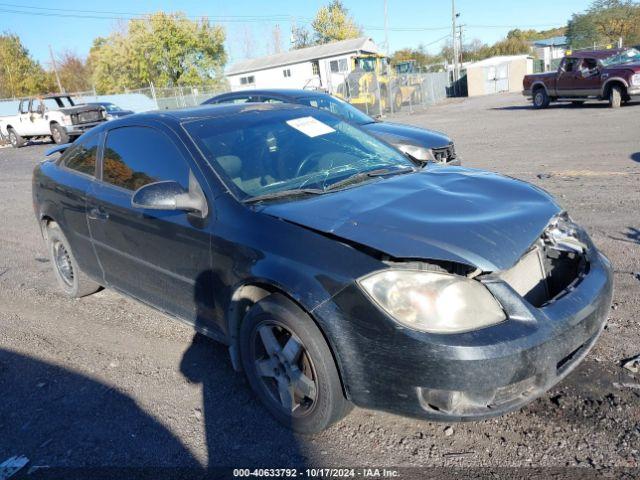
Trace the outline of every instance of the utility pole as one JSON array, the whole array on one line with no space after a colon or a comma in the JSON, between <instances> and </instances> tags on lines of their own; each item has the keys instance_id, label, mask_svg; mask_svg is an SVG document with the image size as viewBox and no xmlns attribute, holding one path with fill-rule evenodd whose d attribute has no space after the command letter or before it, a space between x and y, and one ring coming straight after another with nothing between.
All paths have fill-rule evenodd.
<instances>
[{"instance_id":1,"label":"utility pole","mask_svg":"<svg viewBox=\"0 0 640 480\"><path fill-rule=\"evenodd\" d=\"M388 28L388 4L387 0L384 0L384 23L385 43L386 55L389 56L389 49Z\"/></svg>"},{"instance_id":2,"label":"utility pole","mask_svg":"<svg viewBox=\"0 0 640 480\"><path fill-rule=\"evenodd\" d=\"M56 79L60 93L65 93L65 91L62 86L58 73L57 66L55 59L55 57L51 45L49 45L49 47L50 55Z\"/></svg>"},{"instance_id":3,"label":"utility pole","mask_svg":"<svg viewBox=\"0 0 640 480\"><path fill-rule=\"evenodd\" d=\"M453 60L453 73L454 89L457 89L458 73L458 57L456 35L456 17L455 0L451 0L452 14L452 38Z\"/></svg>"},{"instance_id":4,"label":"utility pole","mask_svg":"<svg viewBox=\"0 0 640 480\"><path fill-rule=\"evenodd\" d=\"M460 69L462 68L463 58L463 27L465 27L466 26L462 24L458 26L459 34L458 36L459 40L459 48L458 57L459 61Z\"/></svg>"}]
</instances>

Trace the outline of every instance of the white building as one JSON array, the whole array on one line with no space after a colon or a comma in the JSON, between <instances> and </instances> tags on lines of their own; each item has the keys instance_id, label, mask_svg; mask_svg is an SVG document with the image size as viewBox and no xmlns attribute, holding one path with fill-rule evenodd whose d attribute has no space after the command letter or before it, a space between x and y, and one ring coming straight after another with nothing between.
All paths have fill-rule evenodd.
<instances>
[{"instance_id":1,"label":"white building","mask_svg":"<svg viewBox=\"0 0 640 480\"><path fill-rule=\"evenodd\" d=\"M523 87L523 80L525 75L533 73L533 59L527 55L515 55L511 56L496 56L466 65L468 97L507 92L521 92Z\"/></svg>"},{"instance_id":2,"label":"white building","mask_svg":"<svg viewBox=\"0 0 640 480\"><path fill-rule=\"evenodd\" d=\"M304 48L253 59L241 61L231 66L226 72L232 91L259 88L322 89L333 93L338 85L343 82L353 66L352 57L363 54L373 54L378 53L378 48L370 38L363 37Z\"/></svg>"},{"instance_id":3,"label":"white building","mask_svg":"<svg viewBox=\"0 0 640 480\"><path fill-rule=\"evenodd\" d=\"M532 47L537 57L543 61L544 65L544 71L554 70L556 66L554 60L559 60L565 56L565 52L568 47L566 36L558 36L556 37L535 41L534 40Z\"/></svg>"}]
</instances>

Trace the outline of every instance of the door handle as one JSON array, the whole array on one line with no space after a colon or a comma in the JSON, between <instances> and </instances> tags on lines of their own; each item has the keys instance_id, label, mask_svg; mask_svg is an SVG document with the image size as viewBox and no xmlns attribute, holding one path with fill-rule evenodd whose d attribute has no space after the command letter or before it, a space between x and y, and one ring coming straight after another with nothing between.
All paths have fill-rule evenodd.
<instances>
[{"instance_id":1,"label":"door handle","mask_svg":"<svg viewBox=\"0 0 640 480\"><path fill-rule=\"evenodd\" d=\"M90 209L88 213L88 217L93 220L98 220L105 221L109 218L109 214L100 208L98 207L94 207Z\"/></svg>"}]
</instances>

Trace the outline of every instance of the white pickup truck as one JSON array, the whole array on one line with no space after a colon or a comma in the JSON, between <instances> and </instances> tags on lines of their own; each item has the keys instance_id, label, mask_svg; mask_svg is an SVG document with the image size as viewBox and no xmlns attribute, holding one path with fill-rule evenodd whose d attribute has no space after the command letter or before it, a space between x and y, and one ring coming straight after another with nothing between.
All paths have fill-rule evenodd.
<instances>
[{"instance_id":1,"label":"white pickup truck","mask_svg":"<svg viewBox=\"0 0 640 480\"><path fill-rule=\"evenodd\" d=\"M58 144L64 144L100 123L106 120L106 112L103 107L96 105L76 105L69 95L48 95L40 97L25 98L21 99L18 108L18 115L0 117L0 133L8 138L13 147L18 148L24 145L30 137L50 136Z\"/></svg>"}]
</instances>

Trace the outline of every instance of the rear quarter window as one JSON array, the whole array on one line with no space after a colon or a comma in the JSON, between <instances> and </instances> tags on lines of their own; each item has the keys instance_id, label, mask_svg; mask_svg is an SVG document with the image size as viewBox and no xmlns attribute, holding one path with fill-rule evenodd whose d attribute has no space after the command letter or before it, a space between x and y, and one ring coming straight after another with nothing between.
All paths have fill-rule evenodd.
<instances>
[{"instance_id":1,"label":"rear quarter window","mask_svg":"<svg viewBox=\"0 0 640 480\"><path fill-rule=\"evenodd\" d=\"M96 162L98 146L98 135L92 135L92 136L80 142L75 144L63 154L60 160L61 164L67 168L73 170L89 175L94 176L96 168Z\"/></svg>"}]
</instances>

